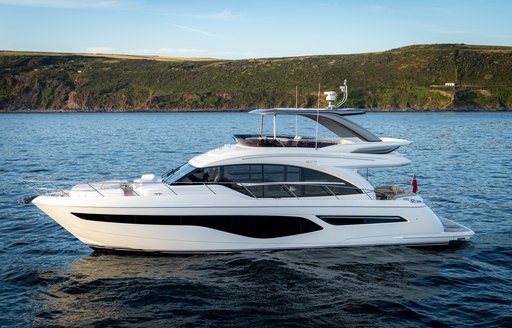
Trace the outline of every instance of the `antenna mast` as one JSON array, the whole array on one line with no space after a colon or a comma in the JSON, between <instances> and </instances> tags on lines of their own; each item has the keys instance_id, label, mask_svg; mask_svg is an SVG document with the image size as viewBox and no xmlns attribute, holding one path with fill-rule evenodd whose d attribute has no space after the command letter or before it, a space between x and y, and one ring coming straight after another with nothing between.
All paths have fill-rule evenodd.
<instances>
[{"instance_id":1,"label":"antenna mast","mask_svg":"<svg viewBox=\"0 0 512 328\"><path fill-rule=\"evenodd\" d=\"M318 138L319 120L320 102L320 100L321 86L319 82L318 89L318 99L317 110L316 127L315 145L315 150L317 150L318 142Z\"/></svg>"},{"instance_id":2,"label":"antenna mast","mask_svg":"<svg viewBox=\"0 0 512 328\"><path fill-rule=\"evenodd\" d=\"M341 101L333 108L338 109L347 101L348 97L348 88L347 81L345 78L344 83L340 88L341 92L343 93L343 97Z\"/></svg>"},{"instance_id":3,"label":"antenna mast","mask_svg":"<svg viewBox=\"0 0 512 328\"><path fill-rule=\"evenodd\" d=\"M295 134L295 138L298 138L298 115L295 115L296 121L295 128L296 132ZM298 106L298 86L296 86L296 98L295 107L297 110Z\"/></svg>"}]
</instances>

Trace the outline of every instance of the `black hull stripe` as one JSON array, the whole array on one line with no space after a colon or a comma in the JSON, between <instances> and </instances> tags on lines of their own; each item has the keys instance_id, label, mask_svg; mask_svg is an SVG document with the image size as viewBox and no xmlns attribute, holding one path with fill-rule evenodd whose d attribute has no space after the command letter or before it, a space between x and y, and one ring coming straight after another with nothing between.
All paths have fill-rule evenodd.
<instances>
[{"instance_id":1,"label":"black hull stripe","mask_svg":"<svg viewBox=\"0 0 512 328\"><path fill-rule=\"evenodd\" d=\"M281 216L167 216L145 215L115 215L82 213L70 213L81 219L91 221L128 224L159 225L186 226L200 226L252 238L275 238L302 234L322 230L321 226L303 217Z\"/></svg>"}]
</instances>

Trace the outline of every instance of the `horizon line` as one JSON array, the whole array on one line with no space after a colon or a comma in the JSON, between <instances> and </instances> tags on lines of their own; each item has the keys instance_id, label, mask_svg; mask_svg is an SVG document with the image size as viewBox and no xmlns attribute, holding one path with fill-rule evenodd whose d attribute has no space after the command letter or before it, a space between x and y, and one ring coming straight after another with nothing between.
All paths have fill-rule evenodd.
<instances>
[{"instance_id":1,"label":"horizon line","mask_svg":"<svg viewBox=\"0 0 512 328\"><path fill-rule=\"evenodd\" d=\"M142 59L168 61L183 61L187 60L194 61L226 61L249 60L274 59L291 58L305 58L327 56L335 56L352 55L378 53L412 47L437 46L456 46L500 48L512 48L512 46L500 45L467 44L463 43L432 43L430 44L412 44L384 50L347 53L312 54L302 55L281 56L259 57L253 57L233 59L203 56L193 57L169 56L154 54L136 54L118 53L114 52L110 53L96 52L76 52L54 51L20 50L0 49L0 54L13 53L25 53L35 55L72 55L79 56L102 57L120 57L117 59Z\"/></svg>"}]
</instances>

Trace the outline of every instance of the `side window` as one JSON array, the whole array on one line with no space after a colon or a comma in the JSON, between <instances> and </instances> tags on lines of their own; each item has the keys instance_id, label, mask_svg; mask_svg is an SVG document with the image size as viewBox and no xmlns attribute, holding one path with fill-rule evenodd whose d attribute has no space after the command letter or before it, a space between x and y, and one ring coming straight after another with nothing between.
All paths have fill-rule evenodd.
<instances>
[{"instance_id":1,"label":"side window","mask_svg":"<svg viewBox=\"0 0 512 328\"><path fill-rule=\"evenodd\" d=\"M270 184L261 186L257 191L262 193L262 197L267 198L273 198L292 197L293 195L289 193L286 189L281 183L285 181L286 173L286 167L281 165L263 165L263 182L267 182Z\"/></svg>"},{"instance_id":2,"label":"side window","mask_svg":"<svg viewBox=\"0 0 512 328\"><path fill-rule=\"evenodd\" d=\"M177 180L174 184L183 184L204 183L220 183L227 180L223 179L223 167L208 167L206 168L198 168L191 172L185 176Z\"/></svg>"},{"instance_id":3,"label":"side window","mask_svg":"<svg viewBox=\"0 0 512 328\"><path fill-rule=\"evenodd\" d=\"M245 187L240 186L236 183L261 183L263 178L263 165L247 165L231 165L220 167L219 166L219 170L221 178L219 182L215 181L214 183L219 183L224 185L239 192L252 196ZM252 186L250 190L254 195L254 196L259 198L263 197L262 186Z\"/></svg>"},{"instance_id":4,"label":"side window","mask_svg":"<svg viewBox=\"0 0 512 328\"><path fill-rule=\"evenodd\" d=\"M204 182L204 179L208 179L208 178L207 174L203 168L198 168L193 171L185 176L177 180L174 184L191 184L200 182Z\"/></svg>"},{"instance_id":5,"label":"side window","mask_svg":"<svg viewBox=\"0 0 512 328\"><path fill-rule=\"evenodd\" d=\"M291 166L287 166L286 169L286 177L284 181L291 182L297 182L301 181L301 171L304 169L297 167Z\"/></svg>"},{"instance_id":6,"label":"side window","mask_svg":"<svg viewBox=\"0 0 512 328\"><path fill-rule=\"evenodd\" d=\"M264 169L263 180L265 182L282 182L286 181L285 178L286 167L281 165L263 165Z\"/></svg>"},{"instance_id":7,"label":"side window","mask_svg":"<svg viewBox=\"0 0 512 328\"><path fill-rule=\"evenodd\" d=\"M326 182L326 184L322 186L317 185L309 186L305 186L302 190L302 197L323 196L335 194L336 195L342 195L357 194L362 192L358 188L347 182L334 176L318 171L306 168L302 168L302 181L309 182ZM329 185L329 182L336 183L332 185Z\"/></svg>"},{"instance_id":8,"label":"side window","mask_svg":"<svg viewBox=\"0 0 512 328\"><path fill-rule=\"evenodd\" d=\"M182 184L205 183L221 184L243 193L261 198L306 197L312 197L355 194L362 193L359 189L347 182L334 176L318 171L311 169L292 166L265 164L245 164L241 165L231 165L203 168L199 168L178 180L174 184ZM236 184L239 183L253 183L257 185L243 187Z\"/></svg>"},{"instance_id":9,"label":"side window","mask_svg":"<svg viewBox=\"0 0 512 328\"><path fill-rule=\"evenodd\" d=\"M235 182L261 182L263 178L263 165L231 165L222 167L223 173L222 175L224 180Z\"/></svg>"},{"instance_id":10,"label":"side window","mask_svg":"<svg viewBox=\"0 0 512 328\"><path fill-rule=\"evenodd\" d=\"M340 181L340 179L322 172L310 169L304 168L302 170L302 181L326 182L330 181L331 182L336 182Z\"/></svg>"}]
</instances>

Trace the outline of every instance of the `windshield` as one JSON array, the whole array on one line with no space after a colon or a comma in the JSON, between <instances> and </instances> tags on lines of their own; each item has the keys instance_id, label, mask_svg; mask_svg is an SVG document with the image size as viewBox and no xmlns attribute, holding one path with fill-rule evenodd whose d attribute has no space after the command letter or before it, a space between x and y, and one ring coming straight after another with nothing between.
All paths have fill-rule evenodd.
<instances>
[{"instance_id":1,"label":"windshield","mask_svg":"<svg viewBox=\"0 0 512 328\"><path fill-rule=\"evenodd\" d=\"M167 173L162 176L162 181L166 183L170 183L174 182L178 180L182 177L186 175L196 169L195 167L187 163L184 164L174 169Z\"/></svg>"}]
</instances>

